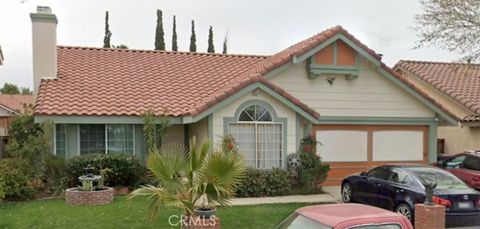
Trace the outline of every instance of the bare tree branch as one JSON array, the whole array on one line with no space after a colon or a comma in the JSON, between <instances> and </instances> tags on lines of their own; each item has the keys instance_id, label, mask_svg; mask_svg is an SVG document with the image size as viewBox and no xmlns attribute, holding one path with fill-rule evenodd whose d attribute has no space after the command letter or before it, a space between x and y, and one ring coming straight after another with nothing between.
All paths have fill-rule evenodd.
<instances>
[{"instance_id":1,"label":"bare tree branch","mask_svg":"<svg viewBox=\"0 0 480 229\"><path fill-rule=\"evenodd\" d=\"M423 8L423 13L419 14L415 16L416 25L414 28L418 33L419 40L415 48L419 48L431 45L461 54L465 60L472 60L476 61L480 60L480 0L420 0Z\"/></svg>"}]
</instances>

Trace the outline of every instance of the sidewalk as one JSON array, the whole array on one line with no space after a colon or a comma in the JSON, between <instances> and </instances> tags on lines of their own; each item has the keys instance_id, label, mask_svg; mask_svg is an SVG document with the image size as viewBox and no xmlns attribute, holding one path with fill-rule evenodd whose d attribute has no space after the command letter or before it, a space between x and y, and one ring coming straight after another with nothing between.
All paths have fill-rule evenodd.
<instances>
[{"instance_id":1,"label":"sidewalk","mask_svg":"<svg viewBox=\"0 0 480 229\"><path fill-rule=\"evenodd\" d=\"M234 206L248 205L267 204L290 203L335 203L337 202L335 198L328 194L316 194L312 195L292 195L288 196L268 197L241 198L236 198L231 201L233 207Z\"/></svg>"}]
</instances>

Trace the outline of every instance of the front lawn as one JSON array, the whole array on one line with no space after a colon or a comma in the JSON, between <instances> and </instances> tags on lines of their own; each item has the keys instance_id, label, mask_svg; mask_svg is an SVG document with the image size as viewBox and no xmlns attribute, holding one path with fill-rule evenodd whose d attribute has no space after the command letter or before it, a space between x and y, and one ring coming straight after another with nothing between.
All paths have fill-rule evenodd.
<instances>
[{"instance_id":1,"label":"front lawn","mask_svg":"<svg viewBox=\"0 0 480 229\"><path fill-rule=\"evenodd\" d=\"M149 201L145 198L140 198L129 200L125 197L117 197L113 204L102 206L69 206L65 204L63 199L55 200L38 200L29 202L7 203L0 203L0 228L109 228L172 228L168 223L169 216L174 214L177 215L182 212L176 209L165 209L157 220L153 222L146 221L146 209ZM307 204L274 204L272 205L240 206L236 206L229 208L221 208L217 212L222 221L222 228L271 228L296 209Z\"/></svg>"}]
</instances>

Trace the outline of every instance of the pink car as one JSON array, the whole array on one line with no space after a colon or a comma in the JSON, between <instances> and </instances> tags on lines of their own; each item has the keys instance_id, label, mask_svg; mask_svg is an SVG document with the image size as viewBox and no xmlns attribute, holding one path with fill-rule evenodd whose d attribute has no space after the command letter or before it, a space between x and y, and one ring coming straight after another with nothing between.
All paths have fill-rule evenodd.
<instances>
[{"instance_id":1,"label":"pink car","mask_svg":"<svg viewBox=\"0 0 480 229\"><path fill-rule=\"evenodd\" d=\"M413 229L413 227L409 220L400 214L374 207L360 204L326 204L324 205L316 205L305 207L298 209L292 214L278 225L275 229Z\"/></svg>"}]
</instances>

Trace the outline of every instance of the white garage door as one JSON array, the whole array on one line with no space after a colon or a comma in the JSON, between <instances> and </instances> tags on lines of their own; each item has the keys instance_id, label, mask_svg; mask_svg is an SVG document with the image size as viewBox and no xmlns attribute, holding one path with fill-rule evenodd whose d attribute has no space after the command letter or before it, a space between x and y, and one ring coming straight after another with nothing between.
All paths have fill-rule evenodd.
<instances>
[{"instance_id":1,"label":"white garage door","mask_svg":"<svg viewBox=\"0 0 480 229\"><path fill-rule=\"evenodd\" d=\"M347 161L354 162L366 162L368 159L368 132L359 130L326 130L324 131L317 131L316 136L316 140L322 144L317 147L318 154L322 157L323 161L328 162L343 162Z\"/></svg>"},{"instance_id":2,"label":"white garage door","mask_svg":"<svg viewBox=\"0 0 480 229\"><path fill-rule=\"evenodd\" d=\"M317 148L317 153L322 157L322 161L330 165L330 170L326 181L322 185L339 185L343 178L352 174L361 172L382 164L391 163L411 162L416 163L426 163L428 148L427 142L428 130L427 126L395 126L373 125L316 125L314 128L315 139L321 143Z\"/></svg>"},{"instance_id":3,"label":"white garage door","mask_svg":"<svg viewBox=\"0 0 480 229\"><path fill-rule=\"evenodd\" d=\"M393 130L389 131L373 131L373 161L418 161L423 160L423 133L424 132L420 131Z\"/></svg>"}]
</instances>

